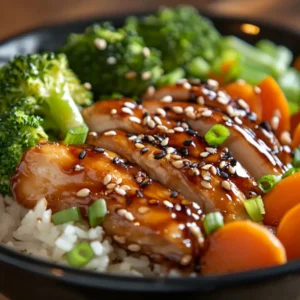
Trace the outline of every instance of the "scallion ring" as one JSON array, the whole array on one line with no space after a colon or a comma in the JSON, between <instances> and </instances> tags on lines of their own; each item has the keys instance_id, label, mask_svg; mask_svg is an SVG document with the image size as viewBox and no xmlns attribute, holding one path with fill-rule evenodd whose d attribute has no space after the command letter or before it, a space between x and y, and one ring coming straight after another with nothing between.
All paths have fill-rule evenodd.
<instances>
[{"instance_id":1,"label":"scallion ring","mask_svg":"<svg viewBox=\"0 0 300 300\"><path fill-rule=\"evenodd\" d=\"M283 179L295 173L300 171L300 169L298 168L290 168L289 170L285 172L282 176L282 180Z\"/></svg>"},{"instance_id":2,"label":"scallion ring","mask_svg":"<svg viewBox=\"0 0 300 300\"><path fill-rule=\"evenodd\" d=\"M64 142L67 144L82 144L85 142L88 132L88 127L84 125L78 127L70 129L69 130L65 138Z\"/></svg>"},{"instance_id":3,"label":"scallion ring","mask_svg":"<svg viewBox=\"0 0 300 300\"><path fill-rule=\"evenodd\" d=\"M293 152L293 155L292 164L294 168L300 168L300 147L296 148L295 148Z\"/></svg>"},{"instance_id":4,"label":"scallion ring","mask_svg":"<svg viewBox=\"0 0 300 300\"><path fill-rule=\"evenodd\" d=\"M212 146L218 146L222 144L230 135L230 132L228 128L220 124L216 124L209 129L205 135L204 138L207 143Z\"/></svg>"},{"instance_id":5,"label":"scallion ring","mask_svg":"<svg viewBox=\"0 0 300 300\"><path fill-rule=\"evenodd\" d=\"M263 219L263 214L265 214L265 211L263 201L260 195L258 197L246 200L243 203L246 210L252 221L257 222L261 222Z\"/></svg>"},{"instance_id":6,"label":"scallion ring","mask_svg":"<svg viewBox=\"0 0 300 300\"><path fill-rule=\"evenodd\" d=\"M207 235L209 235L219 228L225 225L224 224L224 223L222 214L219 212L213 212L207 214L204 219L203 224L206 234Z\"/></svg>"},{"instance_id":7,"label":"scallion ring","mask_svg":"<svg viewBox=\"0 0 300 300\"><path fill-rule=\"evenodd\" d=\"M75 222L81 220L81 213L79 208L78 207L74 207L72 208L66 209L58 212L52 215L52 222L56 225L62 224L70 222Z\"/></svg>"},{"instance_id":8,"label":"scallion ring","mask_svg":"<svg viewBox=\"0 0 300 300\"><path fill-rule=\"evenodd\" d=\"M260 178L258 182L258 187L265 193L269 192L274 186L275 185L281 180L281 176L271 175L265 175Z\"/></svg>"},{"instance_id":9,"label":"scallion ring","mask_svg":"<svg viewBox=\"0 0 300 300\"><path fill-rule=\"evenodd\" d=\"M94 253L92 248L86 241L75 246L71 251L67 253L67 260L69 264L70 265L74 267L82 267L89 263L93 258L94 257Z\"/></svg>"},{"instance_id":10,"label":"scallion ring","mask_svg":"<svg viewBox=\"0 0 300 300\"><path fill-rule=\"evenodd\" d=\"M98 199L100 200L96 200L88 209L88 216L90 225L93 227L100 225L104 222L107 212L106 201L103 199Z\"/></svg>"}]
</instances>

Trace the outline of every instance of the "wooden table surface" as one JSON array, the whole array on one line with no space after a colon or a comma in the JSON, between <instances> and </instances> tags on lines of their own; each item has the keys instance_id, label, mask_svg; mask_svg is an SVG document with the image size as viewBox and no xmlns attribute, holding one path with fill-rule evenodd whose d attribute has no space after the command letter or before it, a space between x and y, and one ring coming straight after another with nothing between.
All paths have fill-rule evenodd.
<instances>
[{"instance_id":1,"label":"wooden table surface","mask_svg":"<svg viewBox=\"0 0 300 300\"><path fill-rule=\"evenodd\" d=\"M171 0L160 1L156 0L108 0L53 0L49 1L33 0L0 0L0 40L13 34L32 28L43 25L70 20L86 18L92 16L103 16L113 14L120 14L144 11L157 9L162 3L167 6L173 6L184 3L196 6L206 11L221 15L242 16L255 18L279 24L290 28L294 28L300 31L300 0L285 0L283 1L275 0L182 0L184 1ZM0 295L0 300L7 300L5 297Z\"/></svg>"}]
</instances>

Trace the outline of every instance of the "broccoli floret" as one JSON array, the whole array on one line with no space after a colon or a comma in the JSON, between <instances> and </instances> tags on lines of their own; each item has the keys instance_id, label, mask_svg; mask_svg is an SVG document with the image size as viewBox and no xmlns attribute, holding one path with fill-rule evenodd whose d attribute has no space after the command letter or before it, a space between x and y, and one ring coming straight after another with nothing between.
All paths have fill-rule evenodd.
<instances>
[{"instance_id":1,"label":"broccoli floret","mask_svg":"<svg viewBox=\"0 0 300 300\"><path fill-rule=\"evenodd\" d=\"M10 178L21 158L23 153L31 147L43 140L47 140L47 135L42 127L42 119L37 116L32 116L28 115L19 109L19 107L16 107L11 110L5 112L0 115L0 190L0 194L10 194ZM30 105L30 101L25 98L22 102Z\"/></svg>"},{"instance_id":2,"label":"broccoli floret","mask_svg":"<svg viewBox=\"0 0 300 300\"><path fill-rule=\"evenodd\" d=\"M67 56L70 63L70 66L79 77L81 81L90 83L93 91L98 98L102 96L117 93L127 96L138 96L144 92L149 85L155 84L162 73L160 55L157 50L146 48L143 39L137 35L135 31L128 28L114 28L108 21L101 24L95 24L87 28L84 33L78 34L71 34L68 38L65 45L61 49Z\"/></svg>"},{"instance_id":3,"label":"broccoli floret","mask_svg":"<svg viewBox=\"0 0 300 300\"><path fill-rule=\"evenodd\" d=\"M44 129L55 132L55 134L65 135L68 129L82 125L84 122L78 106L91 105L92 93L80 84L79 80L73 72L68 66L68 61L64 54L45 53L43 54L35 54L23 56L17 56L0 69L0 113L9 110L19 102L19 110L23 110L25 114L41 116L44 120ZM24 101L24 105L20 104L20 100L28 97L31 101Z\"/></svg>"},{"instance_id":4,"label":"broccoli floret","mask_svg":"<svg viewBox=\"0 0 300 300\"><path fill-rule=\"evenodd\" d=\"M196 9L187 5L182 5L174 8L170 8L162 7L158 12L153 15L149 15L140 19L133 17L128 18L127 23L128 28L134 28L144 39L147 46L158 48L162 53L163 67L167 73L192 61L196 57L201 57L210 62L214 59L218 50L218 46L221 36L210 20L200 15Z\"/></svg>"}]
</instances>

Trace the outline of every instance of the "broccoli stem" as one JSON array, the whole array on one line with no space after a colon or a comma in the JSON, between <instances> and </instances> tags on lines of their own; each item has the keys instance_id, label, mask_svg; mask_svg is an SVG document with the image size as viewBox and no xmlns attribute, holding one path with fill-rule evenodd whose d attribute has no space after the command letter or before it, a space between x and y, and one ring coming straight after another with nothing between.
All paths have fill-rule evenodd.
<instances>
[{"instance_id":1,"label":"broccoli stem","mask_svg":"<svg viewBox=\"0 0 300 300\"><path fill-rule=\"evenodd\" d=\"M187 72L189 76L197 77L198 78L202 79L206 79L210 70L210 66L208 62L204 59L201 57L197 57L187 64L186 69Z\"/></svg>"},{"instance_id":2,"label":"broccoli stem","mask_svg":"<svg viewBox=\"0 0 300 300\"><path fill-rule=\"evenodd\" d=\"M166 85L170 85L175 83L180 79L185 77L185 72L182 68L178 68L170 72L165 74L166 75L161 76L157 84L158 87Z\"/></svg>"}]
</instances>

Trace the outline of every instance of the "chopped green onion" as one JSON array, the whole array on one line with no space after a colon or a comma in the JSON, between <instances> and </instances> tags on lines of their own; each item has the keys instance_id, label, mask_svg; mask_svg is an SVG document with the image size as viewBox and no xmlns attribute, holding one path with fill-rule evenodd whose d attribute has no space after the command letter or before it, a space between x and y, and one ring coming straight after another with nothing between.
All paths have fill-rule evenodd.
<instances>
[{"instance_id":1,"label":"chopped green onion","mask_svg":"<svg viewBox=\"0 0 300 300\"><path fill-rule=\"evenodd\" d=\"M70 265L74 267L82 267L89 263L93 258L94 257L94 253L92 248L86 241L75 246L71 251L67 253L67 260Z\"/></svg>"},{"instance_id":2,"label":"chopped green onion","mask_svg":"<svg viewBox=\"0 0 300 300\"><path fill-rule=\"evenodd\" d=\"M290 168L289 170L285 172L282 176L282 180L283 179L295 173L300 171L300 169L298 168Z\"/></svg>"},{"instance_id":3,"label":"chopped green onion","mask_svg":"<svg viewBox=\"0 0 300 300\"><path fill-rule=\"evenodd\" d=\"M223 217L221 213L219 212L213 212L207 214L204 219L203 224L206 234L207 235L209 235L217 229L223 226L224 226Z\"/></svg>"},{"instance_id":4,"label":"chopped green onion","mask_svg":"<svg viewBox=\"0 0 300 300\"><path fill-rule=\"evenodd\" d=\"M56 225L63 224L69 222L77 221L81 220L81 216L80 209L81 208L75 207L67 209L58 212L52 215L52 222Z\"/></svg>"},{"instance_id":5,"label":"chopped green onion","mask_svg":"<svg viewBox=\"0 0 300 300\"><path fill-rule=\"evenodd\" d=\"M216 124L208 130L204 137L207 143L212 146L218 146L220 145L229 137L230 133L229 129L226 127L220 124Z\"/></svg>"},{"instance_id":6,"label":"chopped green onion","mask_svg":"<svg viewBox=\"0 0 300 300\"><path fill-rule=\"evenodd\" d=\"M260 222L263 220L263 216L261 215L265 214L265 211L263 201L260 195L258 197L246 200L243 203L246 210L252 221L256 222Z\"/></svg>"},{"instance_id":7,"label":"chopped green onion","mask_svg":"<svg viewBox=\"0 0 300 300\"><path fill-rule=\"evenodd\" d=\"M269 192L273 187L276 184L281 180L281 176L269 175L265 175L260 178L258 182L258 187L265 193Z\"/></svg>"},{"instance_id":8,"label":"chopped green onion","mask_svg":"<svg viewBox=\"0 0 300 300\"><path fill-rule=\"evenodd\" d=\"M93 227L100 225L104 222L107 211L106 203L104 199L98 199L100 200L96 200L88 209L88 216L90 225Z\"/></svg>"},{"instance_id":9,"label":"chopped green onion","mask_svg":"<svg viewBox=\"0 0 300 300\"><path fill-rule=\"evenodd\" d=\"M88 132L88 127L84 125L78 127L70 129L69 130L66 137L64 141L67 144L82 144L85 142Z\"/></svg>"},{"instance_id":10,"label":"chopped green onion","mask_svg":"<svg viewBox=\"0 0 300 300\"><path fill-rule=\"evenodd\" d=\"M295 149L294 148L293 157L292 164L294 168L300 168L300 147L299 147Z\"/></svg>"}]
</instances>

